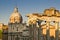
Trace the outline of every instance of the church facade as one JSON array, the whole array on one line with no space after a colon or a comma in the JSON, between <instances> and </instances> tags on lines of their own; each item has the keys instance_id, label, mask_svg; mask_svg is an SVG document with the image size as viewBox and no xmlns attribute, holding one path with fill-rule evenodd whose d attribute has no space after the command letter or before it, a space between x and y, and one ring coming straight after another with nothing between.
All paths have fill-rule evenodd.
<instances>
[{"instance_id":1,"label":"church facade","mask_svg":"<svg viewBox=\"0 0 60 40\"><path fill-rule=\"evenodd\" d=\"M8 25L8 40L28 40L29 36L29 29L26 25L26 23L22 23L22 19L23 20L21 15L18 11L18 8L14 8L14 10L11 16L10 15L10 19Z\"/></svg>"}]
</instances>

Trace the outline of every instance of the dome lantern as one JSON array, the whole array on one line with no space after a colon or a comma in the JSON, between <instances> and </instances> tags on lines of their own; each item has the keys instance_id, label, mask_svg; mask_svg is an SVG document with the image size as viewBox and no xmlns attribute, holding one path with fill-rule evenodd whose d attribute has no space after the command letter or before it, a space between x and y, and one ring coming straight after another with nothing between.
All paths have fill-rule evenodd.
<instances>
[{"instance_id":1,"label":"dome lantern","mask_svg":"<svg viewBox=\"0 0 60 40\"><path fill-rule=\"evenodd\" d=\"M18 8L16 8L18 7L14 8L14 12L18 12Z\"/></svg>"}]
</instances>

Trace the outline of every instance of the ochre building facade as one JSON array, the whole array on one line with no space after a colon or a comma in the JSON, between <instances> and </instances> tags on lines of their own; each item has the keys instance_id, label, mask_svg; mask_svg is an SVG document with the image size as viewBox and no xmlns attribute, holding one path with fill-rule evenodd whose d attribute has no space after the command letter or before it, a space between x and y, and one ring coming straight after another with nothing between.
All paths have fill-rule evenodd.
<instances>
[{"instance_id":1,"label":"ochre building facade","mask_svg":"<svg viewBox=\"0 0 60 40\"><path fill-rule=\"evenodd\" d=\"M36 13L29 14L25 15L28 17L28 24L36 24L38 19L43 21L41 22L40 26L43 30L42 29L43 35L45 35L47 34L47 32L46 30L49 30L49 35L55 38L57 34L56 35L56 30L60 31L60 25L59 27L60 18L60 14L59 10L54 9L56 8L50 7L52 8L47 9L46 8L42 14Z\"/></svg>"}]
</instances>

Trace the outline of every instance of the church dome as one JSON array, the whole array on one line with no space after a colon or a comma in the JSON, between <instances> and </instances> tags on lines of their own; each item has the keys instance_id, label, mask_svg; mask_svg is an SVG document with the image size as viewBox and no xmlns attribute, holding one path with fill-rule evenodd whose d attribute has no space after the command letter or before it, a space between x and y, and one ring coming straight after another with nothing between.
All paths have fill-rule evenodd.
<instances>
[{"instance_id":1,"label":"church dome","mask_svg":"<svg viewBox=\"0 0 60 40\"><path fill-rule=\"evenodd\" d=\"M20 13L18 12L18 8L14 8L14 10L10 17L10 23L16 23L14 22L21 23L22 23L22 17Z\"/></svg>"}]
</instances>

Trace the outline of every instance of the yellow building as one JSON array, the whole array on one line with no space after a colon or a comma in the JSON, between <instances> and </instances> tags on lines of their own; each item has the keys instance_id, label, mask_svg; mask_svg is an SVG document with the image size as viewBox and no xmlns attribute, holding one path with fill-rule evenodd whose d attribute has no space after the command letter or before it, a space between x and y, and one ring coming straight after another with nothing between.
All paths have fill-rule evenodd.
<instances>
[{"instance_id":1,"label":"yellow building","mask_svg":"<svg viewBox=\"0 0 60 40\"><path fill-rule=\"evenodd\" d=\"M0 23L0 29L1 31L4 24Z\"/></svg>"},{"instance_id":2,"label":"yellow building","mask_svg":"<svg viewBox=\"0 0 60 40\"><path fill-rule=\"evenodd\" d=\"M4 23L0 23L0 30L3 30L1 31L6 30L8 29L8 26L3 24Z\"/></svg>"},{"instance_id":3,"label":"yellow building","mask_svg":"<svg viewBox=\"0 0 60 40\"><path fill-rule=\"evenodd\" d=\"M54 7L50 7L52 8L47 9L46 8L42 14L34 13L25 15L28 17L28 24L35 24L38 19L41 20L42 20L41 25L41 26L43 30L42 31L45 36L46 34L46 30L49 29L50 33L49 31L50 35L51 36L55 37L56 36L55 33L56 30L60 30L59 21L60 23L60 13L58 9L57 11ZM42 25L42 22L46 22L44 23Z\"/></svg>"}]
</instances>

